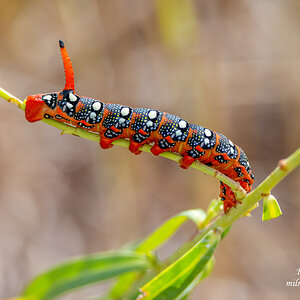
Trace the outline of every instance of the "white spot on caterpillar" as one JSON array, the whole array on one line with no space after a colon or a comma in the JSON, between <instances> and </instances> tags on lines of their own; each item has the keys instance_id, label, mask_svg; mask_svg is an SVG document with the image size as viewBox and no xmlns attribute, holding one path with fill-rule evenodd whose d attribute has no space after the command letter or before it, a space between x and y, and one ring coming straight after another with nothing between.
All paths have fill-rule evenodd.
<instances>
[{"instance_id":1,"label":"white spot on caterpillar","mask_svg":"<svg viewBox=\"0 0 300 300\"><path fill-rule=\"evenodd\" d=\"M126 121L125 120L124 118L120 118L118 122L120 123L118 124L122 124Z\"/></svg>"},{"instance_id":2,"label":"white spot on caterpillar","mask_svg":"<svg viewBox=\"0 0 300 300\"><path fill-rule=\"evenodd\" d=\"M91 112L90 114L90 118L93 119L95 119L97 115L96 114L95 112Z\"/></svg>"},{"instance_id":3,"label":"white spot on caterpillar","mask_svg":"<svg viewBox=\"0 0 300 300\"><path fill-rule=\"evenodd\" d=\"M211 137L212 135L212 134L211 130L207 129L206 130L205 128L204 133L206 137Z\"/></svg>"},{"instance_id":4,"label":"white spot on caterpillar","mask_svg":"<svg viewBox=\"0 0 300 300\"><path fill-rule=\"evenodd\" d=\"M204 139L204 144L207 145L210 143L209 139L207 138Z\"/></svg>"},{"instance_id":5,"label":"white spot on caterpillar","mask_svg":"<svg viewBox=\"0 0 300 300\"><path fill-rule=\"evenodd\" d=\"M182 120L180 121L179 122L179 128L184 129L187 127L187 122L183 120Z\"/></svg>"},{"instance_id":6,"label":"white spot on caterpillar","mask_svg":"<svg viewBox=\"0 0 300 300\"><path fill-rule=\"evenodd\" d=\"M178 129L175 133L177 137L178 136L182 135L182 132L179 130Z\"/></svg>"},{"instance_id":7,"label":"white spot on caterpillar","mask_svg":"<svg viewBox=\"0 0 300 300\"><path fill-rule=\"evenodd\" d=\"M123 107L120 112L122 116L126 117L127 116L129 115L130 111L131 110L127 107Z\"/></svg>"},{"instance_id":8,"label":"white spot on caterpillar","mask_svg":"<svg viewBox=\"0 0 300 300\"><path fill-rule=\"evenodd\" d=\"M153 126L153 122L152 121L148 121L146 124L147 127L149 127Z\"/></svg>"},{"instance_id":9,"label":"white spot on caterpillar","mask_svg":"<svg viewBox=\"0 0 300 300\"><path fill-rule=\"evenodd\" d=\"M92 105L93 110L97 111L100 110L101 106L101 103L99 102L94 102Z\"/></svg>"},{"instance_id":10,"label":"white spot on caterpillar","mask_svg":"<svg viewBox=\"0 0 300 300\"><path fill-rule=\"evenodd\" d=\"M148 113L148 115L149 119L153 120L153 119L157 118L158 113L156 112L158 111L152 110Z\"/></svg>"},{"instance_id":11,"label":"white spot on caterpillar","mask_svg":"<svg viewBox=\"0 0 300 300\"><path fill-rule=\"evenodd\" d=\"M45 95L43 98L43 100L51 101L52 100L52 96L50 95Z\"/></svg>"},{"instance_id":12,"label":"white spot on caterpillar","mask_svg":"<svg viewBox=\"0 0 300 300\"><path fill-rule=\"evenodd\" d=\"M73 104L67 102L66 105L69 109L72 109L73 108Z\"/></svg>"},{"instance_id":13,"label":"white spot on caterpillar","mask_svg":"<svg viewBox=\"0 0 300 300\"><path fill-rule=\"evenodd\" d=\"M72 93L69 93L68 96L69 96L69 100L72 102L73 102L77 101L77 97Z\"/></svg>"},{"instance_id":14,"label":"white spot on caterpillar","mask_svg":"<svg viewBox=\"0 0 300 300\"><path fill-rule=\"evenodd\" d=\"M234 145L232 141L230 139L229 142L230 146L234 147Z\"/></svg>"}]
</instances>

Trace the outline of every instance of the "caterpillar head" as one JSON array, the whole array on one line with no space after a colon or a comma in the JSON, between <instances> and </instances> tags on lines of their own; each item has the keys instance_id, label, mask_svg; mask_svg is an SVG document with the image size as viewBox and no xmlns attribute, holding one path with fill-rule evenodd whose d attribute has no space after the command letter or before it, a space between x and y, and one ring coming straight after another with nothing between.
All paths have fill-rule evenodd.
<instances>
[{"instance_id":1,"label":"caterpillar head","mask_svg":"<svg viewBox=\"0 0 300 300\"><path fill-rule=\"evenodd\" d=\"M45 94L40 94L32 95L28 96L26 100L25 115L26 119L30 122L35 122L43 119L44 117L45 111L47 108L54 109L56 108L57 104L58 93L47 93Z\"/></svg>"},{"instance_id":2,"label":"caterpillar head","mask_svg":"<svg viewBox=\"0 0 300 300\"><path fill-rule=\"evenodd\" d=\"M62 58L63 62L66 80L65 87L61 92L55 93L37 94L28 96L25 101L26 105L25 110L25 117L29 122L33 122L38 121L44 118L46 108L48 111L49 108L54 110L57 106L57 101L69 94L70 96L70 100L77 99L74 95L73 97L75 90L74 85L74 74L71 62L64 44L60 39L59 44Z\"/></svg>"}]
</instances>

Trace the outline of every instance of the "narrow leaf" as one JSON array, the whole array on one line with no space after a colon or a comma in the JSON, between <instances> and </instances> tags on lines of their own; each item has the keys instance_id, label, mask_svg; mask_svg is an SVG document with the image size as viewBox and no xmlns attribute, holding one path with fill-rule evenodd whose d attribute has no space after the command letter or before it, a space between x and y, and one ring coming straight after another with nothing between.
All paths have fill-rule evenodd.
<instances>
[{"instance_id":1,"label":"narrow leaf","mask_svg":"<svg viewBox=\"0 0 300 300\"><path fill-rule=\"evenodd\" d=\"M190 220L195 223L198 228L205 219L206 213L201 209L191 209L193 210L188 210L180 213L168 220L151 234L137 247L136 252L147 252L152 250L156 248L162 244L176 232L176 231L185 221Z\"/></svg>"},{"instance_id":2,"label":"narrow leaf","mask_svg":"<svg viewBox=\"0 0 300 300\"><path fill-rule=\"evenodd\" d=\"M186 286L188 287L174 300L186 300L191 292L192 292L197 285L207 277L209 276L212 271L215 264L215 260L214 256L212 256L205 266L202 272L192 281L190 285Z\"/></svg>"},{"instance_id":3,"label":"narrow leaf","mask_svg":"<svg viewBox=\"0 0 300 300\"><path fill-rule=\"evenodd\" d=\"M200 224L199 229L203 229L204 228L216 217L220 215L220 210L221 210L223 206L223 202L221 200L217 199L213 199L210 203L208 208L207 210L207 214L205 220Z\"/></svg>"},{"instance_id":4,"label":"narrow leaf","mask_svg":"<svg viewBox=\"0 0 300 300\"><path fill-rule=\"evenodd\" d=\"M179 259L155 277L149 282L141 288L141 294L138 299L176 299L192 282L203 270L206 264L211 257L216 247L220 240L220 232L211 231L202 239Z\"/></svg>"},{"instance_id":5,"label":"narrow leaf","mask_svg":"<svg viewBox=\"0 0 300 300\"><path fill-rule=\"evenodd\" d=\"M34 300L45 300L54 298L60 294L82 286L97 282L117 276L127 272L138 270L146 270L149 266L148 258L144 255L138 254L131 251L121 251L119 252L109 252L76 258L62 264L40 275L31 281L23 293L23 296L26 296Z\"/></svg>"},{"instance_id":6,"label":"narrow leaf","mask_svg":"<svg viewBox=\"0 0 300 300\"><path fill-rule=\"evenodd\" d=\"M158 228L152 233L143 241L137 246L131 249L135 248L137 253L148 253L152 250L158 247L174 234L181 225L188 220L192 220L198 228L206 218L206 213L201 209L192 209L180 213L168 220L162 225ZM120 298L125 297L128 293L132 289L137 278L141 277L141 272L135 272L131 273L126 273L119 277L116 283L112 288L107 299L116 299Z\"/></svg>"},{"instance_id":7,"label":"narrow leaf","mask_svg":"<svg viewBox=\"0 0 300 300\"><path fill-rule=\"evenodd\" d=\"M223 231L221 235L221 239L224 239L226 235L227 235L231 228L231 225L229 226Z\"/></svg>"},{"instance_id":8,"label":"narrow leaf","mask_svg":"<svg viewBox=\"0 0 300 300\"><path fill-rule=\"evenodd\" d=\"M120 276L117 282L110 292L111 299L116 299L121 298L124 294L128 292L128 291L131 287L135 281L137 281L140 276L141 276L140 272L129 272L131 273L127 273Z\"/></svg>"}]
</instances>

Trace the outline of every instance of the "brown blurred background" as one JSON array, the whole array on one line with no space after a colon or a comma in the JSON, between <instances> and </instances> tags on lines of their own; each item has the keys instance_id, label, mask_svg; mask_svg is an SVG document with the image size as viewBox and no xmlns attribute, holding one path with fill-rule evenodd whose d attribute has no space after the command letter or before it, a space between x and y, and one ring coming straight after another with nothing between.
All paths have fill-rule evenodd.
<instances>
[{"instance_id":1,"label":"brown blurred background","mask_svg":"<svg viewBox=\"0 0 300 300\"><path fill-rule=\"evenodd\" d=\"M299 146L300 120L300 5L298 1L271 0L168 0L146 1L135 0L37 1L8 0L0 2L0 86L22 99L30 94L61 90L64 85L64 74L58 46L58 39L64 40L74 65L76 80L76 90L79 94L136 107L149 107L177 114L189 121L221 132L243 147L248 156L256 177L255 186L268 175L280 159L287 156ZM0 298L16 296L31 278L48 268L73 256L116 248L145 236L167 219L182 210L199 207L206 208L210 200L219 193L217 180L194 170L183 171L174 162L144 154L137 157L122 148L115 147L109 151L102 151L96 143L70 136L61 136L58 130L42 123L28 124L22 112L2 99L0 103ZM296 280L296 270L300 265L300 172L297 170L272 191L281 204L284 216L262 224L260 208L253 212L253 217L238 221L216 252L217 263L212 275L194 291L192 299L299 299L300 288L285 287L287 281ZM163 249L160 255L164 256L171 252L195 232L194 225L188 224ZM96 286L73 294L64 299L81 299L88 295L101 294L105 288Z\"/></svg>"}]
</instances>

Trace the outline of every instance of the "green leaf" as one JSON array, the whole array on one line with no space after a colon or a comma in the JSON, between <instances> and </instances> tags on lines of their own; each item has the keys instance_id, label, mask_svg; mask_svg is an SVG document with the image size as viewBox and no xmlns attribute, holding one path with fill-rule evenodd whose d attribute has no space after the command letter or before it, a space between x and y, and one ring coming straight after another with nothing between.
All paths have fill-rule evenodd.
<instances>
[{"instance_id":1,"label":"green leaf","mask_svg":"<svg viewBox=\"0 0 300 300\"><path fill-rule=\"evenodd\" d=\"M215 264L215 259L213 255L208 262L206 264L202 272L192 281L190 285L186 286L188 287L174 300L186 300L191 292L192 292L197 285L207 277L209 276L212 271Z\"/></svg>"},{"instance_id":2,"label":"green leaf","mask_svg":"<svg viewBox=\"0 0 300 300\"><path fill-rule=\"evenodd\" d=\"M137 253L148 253L152 250L158 247L174 234L181 225L188 220L192 220L198 228L206 218L206 213L201 209L192 209L180 213L168 220L161 226L152 233L143 241L137 246L135 248ZM109 294L105 299L124 299L121 297L125 297L133 287L135 285L136 281L141 279L141 272L133 272L131 273L127 273L119 277L116 283L112 288ZM152 257L148 258L153 262L153 265L155 265L155 260L154 262Z\"/></svg>"},{"instance_id":3,"label":"green leaf","mask_svg":"<svg viewBox=\"0 0 300 300\"><path fill-rule=\"evenodd\" d=\"M194 222L198 228L199 228L203 221L205 220L206 214L202 209L191 209L193 210L188 210L180 213L168 220L151 234L137 247L136 252L147 252L152 250L156 248L162 244L176 232L176 231L185 221L190 220Z\"/></svg>"},{"instance_id":4,"label":"green leaf","mask_svg":"<svg viewBox=\"0 0 300 300\"><path fill-rule=\"evenodd\" d=\"M282 213L280 206L276 199L273 195L269 195L269 196L263 198L263 211L262 220L264 221L272 219L278 217L283 214Z\"/></svg>"},{"instance_id":5,"label":"green leaf","mask_svg":"<svg viewBox=\"0 0 300 300\"><path fill-rule=\"evenodd\" d=\"M141 294L138 299L161 299L159 300L168 299L176 299L192 282L204 269L205 266L211 257L216 247L220 240L220 232L211 231L202 239L179 259L160 273L149 282L141 288Z\"/></svg>"},{"instance_id":6,"label":"green leaf","mask_svg":"<svg viewBox=\"0 0 300 300\"><path fill-rule=\"evenodd\" d=\"M204 220L199 228L199 229L203 229L204 228L216 217L220 215L220 211L223 205L223 203L221 200L217 199L213 199L210 203L209 206L207 210L207 214L205 220Z\"/></svg>"},{"instance_id":7,"label":"green leaf","mask_svg":"<svg viewBox=\"0 0 300 300\"><path fill-rule=\"evenodd\" d=\"M130 251L109 252L76 258L62 264L36 277L25 289L23 295L35 300L45 300L54 298L60 294L82 286L97 282L117 276L127 272L139 270L146 270L150 265L147 256Z\"/></svg>"},{"instance_id":8,"label":"green leaf","mask_svg":"<svg viewBox=\"0 0 300 300\"><path fill-rule=\"evenodd\" d=\"M136 282L141 275L141 272L129 272L131 273L127 273L120 276L117 282L110 292L110 296L112 299L116 299L120 298L126 293L127 293L131 286L132 286L134 282Z\"/></svg>"},{"instance_id":9,"label":"green leaf","mask_svg":"<svg viewBox=\"0 0 300 300\"><path fill-rule=\"evenodd\" d=\"M226 235L227 235L231 228L231 225L229 226L223 231L221 235L221 239L224 239Z\"/></svg>"}]
</instances>

